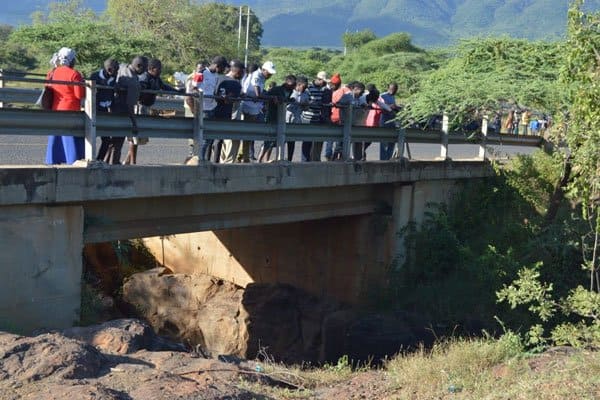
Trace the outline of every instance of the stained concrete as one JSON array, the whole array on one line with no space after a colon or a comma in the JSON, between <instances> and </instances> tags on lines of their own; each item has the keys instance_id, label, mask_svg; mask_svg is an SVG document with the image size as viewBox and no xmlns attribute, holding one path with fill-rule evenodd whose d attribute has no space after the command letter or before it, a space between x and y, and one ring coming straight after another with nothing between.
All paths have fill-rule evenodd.
<instances>
[{"instance_id":1,"label":"stained concrete","mask_svg":"<svg viewBox=\"0 0 600 400\"><path fill-rule=\"evenodd\" d=\"M62 328L70 326L79 319L82 268L83 230L83 208L79 206L51 207L35 206L14 206L12 207L0 207L0 241L2 248L0 259L3 277L0 281L0 330L16 331L22 333L29 333L36 328Z\"/></svg>"},{"instance_id":2,"label":"stained concrete","mask_svg":"<svg viewBox=\"0 0 600 400\"><path fill-rule=\"evenodd\" d=\"M176 273L193 274L209 274L244 287L251 283L285 283L301 288L314 295L331 297L339 301L359 305L367 304L374 291L383 290L388 283L387 271L391 268L401 268L407 257L404 241L405 227L412 222L418 224L422 222L429 203L446 203L460 185L454 180L424 181L387 187L379 185L375 186L373 195L378 199L378 207L359 215L299 222L216 230L148 238L144 240L151 253L162 263Z\"/></svg>"}]
</instances>

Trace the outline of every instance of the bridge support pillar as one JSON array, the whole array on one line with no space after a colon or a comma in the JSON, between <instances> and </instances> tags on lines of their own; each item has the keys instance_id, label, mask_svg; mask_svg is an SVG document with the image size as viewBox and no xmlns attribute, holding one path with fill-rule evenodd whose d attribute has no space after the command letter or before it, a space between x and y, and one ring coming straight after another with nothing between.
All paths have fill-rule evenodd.
<instances>
[{"instance_id":1,"label":"bridge support pillar","mask_svg":"<svg viewBox=\"0 0 600 400\"><path fill-rule=\"evenodd\" d=\"M0 207L0 262L4 274L0 280L0 329L26 334L38 328L64 328L69 327L79 320L81 287L83 236L83 208L79 206L67 206L53 207L28 205Z\"/></svg>"},{"instance_id":2,"label":"bridge support pillar","mask_svg":"<svg viewBox=\"0 0 600 400\"><path fill-rule=\"evenodd\" d=\"M407 255L407 251L405 243L405 236L407 232L407 228L409 223L413 222L414 208L414 184L395 186L393 194L392 215L393 223L392 252L393 252L392 267L396 269L402 267L406 261Z\"/></svg>"}]
</instances>

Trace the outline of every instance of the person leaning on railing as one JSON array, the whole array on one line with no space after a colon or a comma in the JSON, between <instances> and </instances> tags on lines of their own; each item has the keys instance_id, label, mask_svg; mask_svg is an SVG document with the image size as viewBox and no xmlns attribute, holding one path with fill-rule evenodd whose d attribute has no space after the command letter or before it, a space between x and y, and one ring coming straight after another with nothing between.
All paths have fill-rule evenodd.
<instances>
[{"instance_id":1,"label":"person leaning on railing","mask_svg":"<svg viewBox=\"0 0 600 400\"><path fill-rule=\"evenodd\" d=\"M84 138L80 137L66 136L49 136L46 154L46 164L72 164L76 161L84 158ZM47 80L80 83L84 80L82 74L78 71L74 69L76 55L75 51L69 48L63 47L51 58L51 64L56 67L48 73ZM52 110L59 111L80 111L81 107L81 102L85 95L85 89L83 85L71 85L65 84L51 83L47 86L53 93L53 97Z\"/></svg>"},{"instance_id":2,"label":"person leaning on railing","mask_svg":"<svg viewBox=\"0 0 600 400\"><path fill-rule=\"evenodd\" d=\"M142 56L136 56L129 65L121 65L117 74L115 89L115 96L112 109L114 113L125 114L130 117L132 134L137 136L137 123L135 119L135 107L139 98L141 87L138 77L147 70L148 62L147 58ZM121 151L125 138L121 137L111 137L107 153L105 157L105 161L110 164L120 164Z\"/></svg>"},{"instance_id":3,"label":"person leaning on railing","mask_svg":"<svg viewBox=\"0 0 600 400\"><path fill-rule=\"evenodd\" d=\"M90 80L95 81L97 85L101 86L114 88L116 82L116 78L119 67L119 63L115 60L109 57L104 63L104 67L90 75ZM108 113L112 111L112 105L114 97L114 89L104 88L99 88L97 91L97 111L100 113ZM111 141L111 137L101 137L101 143L96 160L104 161Z\"/></svg>"}]
</instances>

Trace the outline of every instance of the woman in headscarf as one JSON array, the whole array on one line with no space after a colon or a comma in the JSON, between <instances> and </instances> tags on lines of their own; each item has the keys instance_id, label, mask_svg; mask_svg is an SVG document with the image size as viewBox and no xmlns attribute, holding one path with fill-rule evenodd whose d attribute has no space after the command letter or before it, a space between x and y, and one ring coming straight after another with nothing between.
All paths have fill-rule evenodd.
<instances>
[{"instance_id":1,"label":"woman in headscarf","mask_svg":"<svg viewBox=\"0 0 600 400\"><path fill-rule=\"evenodd\" d=\"M68 136L50 136L48 140L48 145L46 155L46 164L72 164L76 161L84 158L84 138ZM47 78L49 80L73 82L83 82L83 77L81 73L74 69L76 53L72 49L66 48L62 48L51 58L51 64L56 67L48 73ZM85 95L85 90L84 86L80 86L60 84L48 84L53 92L53 101L52 110L59 111L79 111L81 107L81 102Z\"/></svg>"}]
</instances>

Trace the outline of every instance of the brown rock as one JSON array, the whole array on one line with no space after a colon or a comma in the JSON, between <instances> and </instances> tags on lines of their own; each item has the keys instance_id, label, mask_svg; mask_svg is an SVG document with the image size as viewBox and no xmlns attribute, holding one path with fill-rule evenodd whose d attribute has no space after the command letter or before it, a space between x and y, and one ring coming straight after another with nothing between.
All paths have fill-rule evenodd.
<instances>
[{"instance_id":1,"label":"brown rock","mask_svg":"<svg viewBox=\"0 0 600 400\"><path fill-rule=\"evenodd\" d=\"M246 359L253 359L264 353L275 360L289 363L308 362L312 363L335 362L344 354L356 361L372 359L376 362L409 346L416 346L419 342L427 340L426 323L420 317L403 313L361 316L334 301L317 298L300 289L285 284L248 284L245 289L228 282L206 275L165 274L162 268L133 275L125 284L123 290L123 299L127 302L162 335L167 335L183 341L206 356L231 355Z\"/></svg>"},{"instance_id":2,"label":"brown rock","mask_svg":"<svg viewBox=\"0 0 600 400\"><path fill-rule=\"evenodd\" d=\"M62 383L60 384L43 385L39 391L29 393L20 398L24 400L37 400L41 399L48 400L98 400L130 400L130 397L126 394L103 386L98 384L91 385L91 384L76 385L70 386Z\"/></svg>"},{"instance_id":3,"label":"brown rock","mask_svg":"<svg viewBox=\"0 0 600 400\"><path fill-rule=\"evenodd\" d=\"M152 350L183 350L183 348L157 336L152 329L147 323L134 319L118 319L101 324L87 327L76 327L65 330L62 332L65 336L83 341L92 345L104 352L114 354L128 354L136 352L143 349Z\"/></svg>"},{"instance_id":4,"label":"brown rock","mask_svg":"<svg viewBox=\"0 0 600 400\"><path fill-rule=\"evenodd\" d=\"M126 281L123 288L123 299L153 326L159 335L166 335L182 341L193 347L197 346L206 355L232 354L245 355L247 351L247 331L245 323L246 311L240 306L244 290L235 285L204 275L191 276L183 275L163 275L164 269L156 269L136 274Z\"/></svg>"},{"instance_id":5,"label":"brown rock","mask_svg":"<svg viewBox=\"0 0 600 400\"><path fill-rule=\"evenodd\" d=\"M253 358L263 349L275 359L290 362L308 361L313 362L320 361L322 336L322 323L326 315L338 310L340 306L333 302L322 301L301 290L288 285L250 284L246 289L210 276L199 274L191 276L182 274L164 275L161 268L133 275L124 285L123 298L149 322L159 334L169 335L199 348L204 355L233 355L243 358Z\"/></svg>"},{"instance_id":6,"label":"brown rock","mask_svg":"<svg viewBox=\"0 0 600 400\"><path fill-rule=\"evenodd\" d=\"M6 334L0 334L0 380L10 380L14 382L31 382L50 377L58 379L78 379L96 376L102 367L105 357L92 346L54 333L31 337L22 337Z\"/></svg>"}]
</instances>

